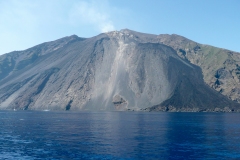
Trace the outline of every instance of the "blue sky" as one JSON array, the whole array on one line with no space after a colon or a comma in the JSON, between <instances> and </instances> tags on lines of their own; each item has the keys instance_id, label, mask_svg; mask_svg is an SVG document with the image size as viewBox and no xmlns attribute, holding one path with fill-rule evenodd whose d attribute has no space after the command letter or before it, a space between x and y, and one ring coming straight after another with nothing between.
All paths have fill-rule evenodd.
<instances>
[{"instance_id":1,"label":"blue sky","mask_svg":"<svg viewBox=\"0 0 240 160\"><path fill-rule=\"evenodd\" d=\"M66 36L75 34L81 37L91 37L103 32L114 30L118 30L126 28L141 32L156 34L178 34L200 43L212 45L218 47L240 52L240 0L147 0L0 0L0 54L7 53L16 50L23 50L41 43L54 40Z\"/></svg>"}]
</instances>

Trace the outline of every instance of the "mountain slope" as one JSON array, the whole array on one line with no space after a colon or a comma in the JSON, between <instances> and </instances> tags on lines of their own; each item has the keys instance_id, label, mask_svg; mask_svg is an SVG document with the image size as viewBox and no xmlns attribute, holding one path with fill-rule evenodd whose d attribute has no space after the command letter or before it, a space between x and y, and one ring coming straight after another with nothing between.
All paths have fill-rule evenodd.
<instances>
[{"instance_id":1,"label":"mountain slope","mask_svg":"<svg viewBox=\"0 0 240 160\"><path fill-rule=\"evenodd\" d=\"M85 40L82 38L80 38L75 35L72 36L63 38L62 38L58 40L51 42L44 43L31 48L24 51L16 51L6 54L0 56L0 80L1 80L17 71L24 69L24 68L33 63L37 60L44 57L48 56L48 53L50 53L58 49L63 47L68 44L77 40Z\"/></svg>"},{"instance_id":2,"label":"mountain slope","mask_svg":"<svg viewBox=\"0 0 240 160\"><path fill-rule=\"evenodd\" d=\"M175 34L171 35L165 34L158 35L144 34L126 29L121 31L129 34L129 33L133 34L133 37L139 41L144 42L151 41L149 42L164 44L171 47L176 51L179 56L195 65L199 66L202 70L204 76L204 80L206 84L207 84L218 92L226 96L230 99L235 101L240 102L240 53L235 52L224 49L218 48L212 46L200 44L196 42L190 40L186 38Z\"/></svg>"},{"instance_id":3,"label":"mountain slope","mask_svg":"<svg viewBox=\"0 0 240 160\"><path fill-rule=\"evenodd\" d=\"M21 52L14 52L0 56L1 61L0 92L0 108L5 109L34 109L41 110L45 109L58 110L140 110L187 111L238 111L240 105L230 100L209 87L204 83L201 69L178 55L174 47L170 47L160 42L159 37L155 35L144 34L128 30L122 30L101 34L91 38L85 39L74 36L66 37L59 40L43 44Z\"/></svg>"},{"instance_id":4,"label":"mountain slope","mask_svg":"<svg viewBox=\"0 0 240 160\"><path fill-rule=\"evenodd\" d=\"M175 35L159 35L158 37L159 41L175 49L180 56L188 60L192 63L201 67L204 77L204 81L212 88L233 100L240 102L240 66L239 68L240 62L240 54L236 52L228 51L230 50L222 49L218 48L207 45L203 45L189 40L183 37Z\"/></svg>"}]
</instances>

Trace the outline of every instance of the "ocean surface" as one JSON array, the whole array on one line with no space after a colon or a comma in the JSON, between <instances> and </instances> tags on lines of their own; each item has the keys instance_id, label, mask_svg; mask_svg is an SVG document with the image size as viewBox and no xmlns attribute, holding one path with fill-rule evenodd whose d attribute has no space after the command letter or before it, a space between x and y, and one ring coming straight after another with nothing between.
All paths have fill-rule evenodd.
<instances>
[{"instance_id":1,"label":"ocean surface","mask_svg":"<svg viewBox=\"0 0 240 160\"><path fill-rule=\"evenodd\" d=\"M240 114L236 113L164 113L134 112L57 112L23 111L0 111L0 159L82 159L142 159L240 159Z\"/></svg>"}]
</instances>

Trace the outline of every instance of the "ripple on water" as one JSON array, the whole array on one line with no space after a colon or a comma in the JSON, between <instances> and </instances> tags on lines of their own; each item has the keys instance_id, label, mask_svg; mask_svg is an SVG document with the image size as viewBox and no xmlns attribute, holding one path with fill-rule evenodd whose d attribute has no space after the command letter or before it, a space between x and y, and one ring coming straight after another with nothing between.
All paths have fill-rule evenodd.
<instances>
[{"instance_id":1,"label":"ripple on water","mask_svg":"<svg viewBox=\"0 0 240 160\"><path fill-rule=\"evenodd\" d=\"M198 113L154 113L104 112L83 112L79 113L63 112L50 112L31 112L31 114L23 112L16 112L4 114L0 121L1 128L0 131L0 159L97 159L192 159L215 159L218 157L225 159L239 159L240 142L238 142L240 133L240 118L239 114L220 114Z\"/></svg>"}]
</instances>

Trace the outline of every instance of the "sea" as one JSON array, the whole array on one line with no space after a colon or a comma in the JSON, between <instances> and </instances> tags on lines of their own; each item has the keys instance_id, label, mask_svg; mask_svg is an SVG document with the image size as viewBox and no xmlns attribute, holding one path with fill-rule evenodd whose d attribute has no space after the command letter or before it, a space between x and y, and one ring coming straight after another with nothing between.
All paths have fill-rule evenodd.
<instances>
[{"instance_id":1,"label":"sea","mask_svg":"<svg viewBox=\"0 0 240 160\"><path fill-rule=\"evenodd\" d=\"M0 111L0 159L35 160L41 159L58 160L63 160L67 159L72 160L76 159L97 160L115 160L160 159L240 159L240 113L177 113L155 112L75 112L67 111L63 112L25 111Z\"/></svg>"}]
</instances>

